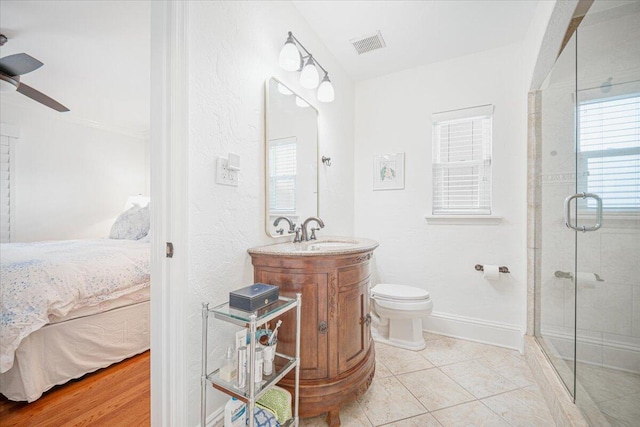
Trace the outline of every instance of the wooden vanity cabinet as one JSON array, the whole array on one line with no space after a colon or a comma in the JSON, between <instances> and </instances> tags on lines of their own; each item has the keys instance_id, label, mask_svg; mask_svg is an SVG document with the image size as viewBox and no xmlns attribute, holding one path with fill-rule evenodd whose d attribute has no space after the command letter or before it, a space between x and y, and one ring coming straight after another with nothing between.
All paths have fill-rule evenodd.
<instances>
[{"instance_id":1,"label":"wooden vanity cabinet","mask_svg":"<svg viewBox=\"0 0 640 427\"><path fill-rule=\"evenodd\" d=\"M319 379L328 377L328 335L310 326L319 324L327 319L327 276L323 274L299 272L290 272L284 273L275 269L266 268L261 270L259 277L256 270L255 277L256 283L276 284L280 285L280 295L287 296L302 292L303 298L308 298L305 302L305 307L302 313L300 349L300 379ZM283 326L279 329L277 351L282 352L289 349L295 345L295 329ZM295 325L295 317L288 313L281 318L283 325Z\"/></svg>"},{"instance_id":2,"label":"wooden vanity cabinet","mask_svg":"<svg viewBox=\"0 0 640 427\"><path fill-rule=\"evenodd\" d=\"M338 331L338 372L345 372L356 365L365 357L370 346L371 338L370 328L369 299L368 294L369 280L367 276L367 279L354 284L350 286L339 286L339 290L337 299L338 321L337 327Z\"/></svg>"},{"instance_id":3,"label":"wooden vanity cabinet","mask_svg":"<svg viewBox=\"0 0 640 427\"><path fill-rule=\"evenodd\" d=\"M310 256L293 256L251 253L255 281L279 286L281 296L294 296L298 292L302 293L301 326L301 364L299 390L299 413L302 418L311 417L327 412L327 421L330 426L340 426L339 408L363 395L370 385L375 371L375 353L370 331L369 297L370 263L373 253L373 249L357 253ZM295 349L295 330L285 327L296 323L288 312L282 319L283 323L279 331L277 351L287 353ZM285 377L279 384L293 392L293 377Z\"/></svg>"}]
</instances>

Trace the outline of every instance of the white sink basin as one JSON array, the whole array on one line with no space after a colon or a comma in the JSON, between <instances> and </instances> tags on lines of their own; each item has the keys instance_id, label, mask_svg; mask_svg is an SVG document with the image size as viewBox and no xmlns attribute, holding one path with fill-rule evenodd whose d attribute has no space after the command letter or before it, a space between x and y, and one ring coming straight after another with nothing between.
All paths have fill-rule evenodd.
<instances>
[{"instance_id":1,"label":"white sink basin","mask_svg":"<svg viewBox=\"0 0 640 427\"><path fill-rule=\"evenodd\" d=\"M375 249L379 244L375 241L363 238L356 238L337 236L320 236L318 240L296 243L290 242L286 242L252 248L247 251L253 255L259 255L316 257L326 255L330 256L351 254Z\"/></svg>"},{"instance_id":2,"label":"white sink basin","mask_svg":"<svg viewBox=\"0 0 640 427\"><path fill-rule=\"evenodd\" d=\"M307 250L315 251L329 249L327 250L334 249L338 249L345 248L353 246L359 242L355 241L326 241L316 242L309 244Z\"/></svg>"}]
</instances>

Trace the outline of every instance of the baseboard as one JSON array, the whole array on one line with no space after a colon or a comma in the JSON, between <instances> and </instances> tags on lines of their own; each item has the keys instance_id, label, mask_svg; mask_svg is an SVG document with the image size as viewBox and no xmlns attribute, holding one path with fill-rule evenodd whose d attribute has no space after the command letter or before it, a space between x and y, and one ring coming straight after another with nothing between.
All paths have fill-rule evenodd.
<instances>
[{"instance_id":1,"label":"baseboard","mask_svg":"<svg viewBox=\"0 0 640 427\"><path fill-rule=\"evenodd\" d=\"M206 427L223 427L224 423L224 406L223 406L212 413L208 415L206 422Z\"/></svg>"},{"instance_id":2,"label":"baseboard","mask_svg":"<svg viewBox=\"0 0 640 427\"><path fill-rule=\"evenodd\" d=\"M443 313L434 312L423 321L423 328L425 331L458 338L514 349L524 353L524 331L518 326L468 317Z\"/></svg>"}]
</instances>

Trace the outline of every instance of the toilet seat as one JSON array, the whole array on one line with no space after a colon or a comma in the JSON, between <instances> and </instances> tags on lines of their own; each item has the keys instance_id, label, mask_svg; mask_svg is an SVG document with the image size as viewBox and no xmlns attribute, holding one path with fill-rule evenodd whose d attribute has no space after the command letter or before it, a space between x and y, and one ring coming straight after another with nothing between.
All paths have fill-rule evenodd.
<instances>
[{"instance_id":1,"label":"toilet seat","mask_svg":"<svg viewBox=\"0 0 640 427\"><path fill-rule=\"evenodd\" d=\"M425 301L429 301L430 297L429 292L423 289L402 285L382 284L378 284L371 289L371 295L374 299L379 300L412 302Z\"/></svg>"},{"instance_id":2,"label":"toilet seat","mask_svg":"<svg viewBox=\"0 0 640 427\"><path fill-rule=\"evenodd\" d=\"M433 307L433 303L430 299L426 300L410 301L403 301L387 299L374 298L377 310L379 312L385 309L390 310L394 310L400 312L422 312L431 311Z\"/></svg>"}]
</instances>

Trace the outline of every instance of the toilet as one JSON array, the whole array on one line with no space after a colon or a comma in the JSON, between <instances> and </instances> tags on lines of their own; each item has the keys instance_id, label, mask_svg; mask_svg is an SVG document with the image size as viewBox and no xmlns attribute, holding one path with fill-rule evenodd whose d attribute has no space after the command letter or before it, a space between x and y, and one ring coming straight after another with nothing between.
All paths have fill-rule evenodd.
<instances>
[{"instance_id":1,"label":"toilet","mask_svg":"<svg viewBox=\"0 0 640 427\"><path fill-rule=\"evenodd\" d=\"M433 304L427 291L419 288L409 286L393 284L378 284L371 289L370 294L371 301L372 327L371 333L375 341L410 350L423 350L426 346L422 331L422 319L430 315L433 308Z\"/></svg>"}]
</instances>

